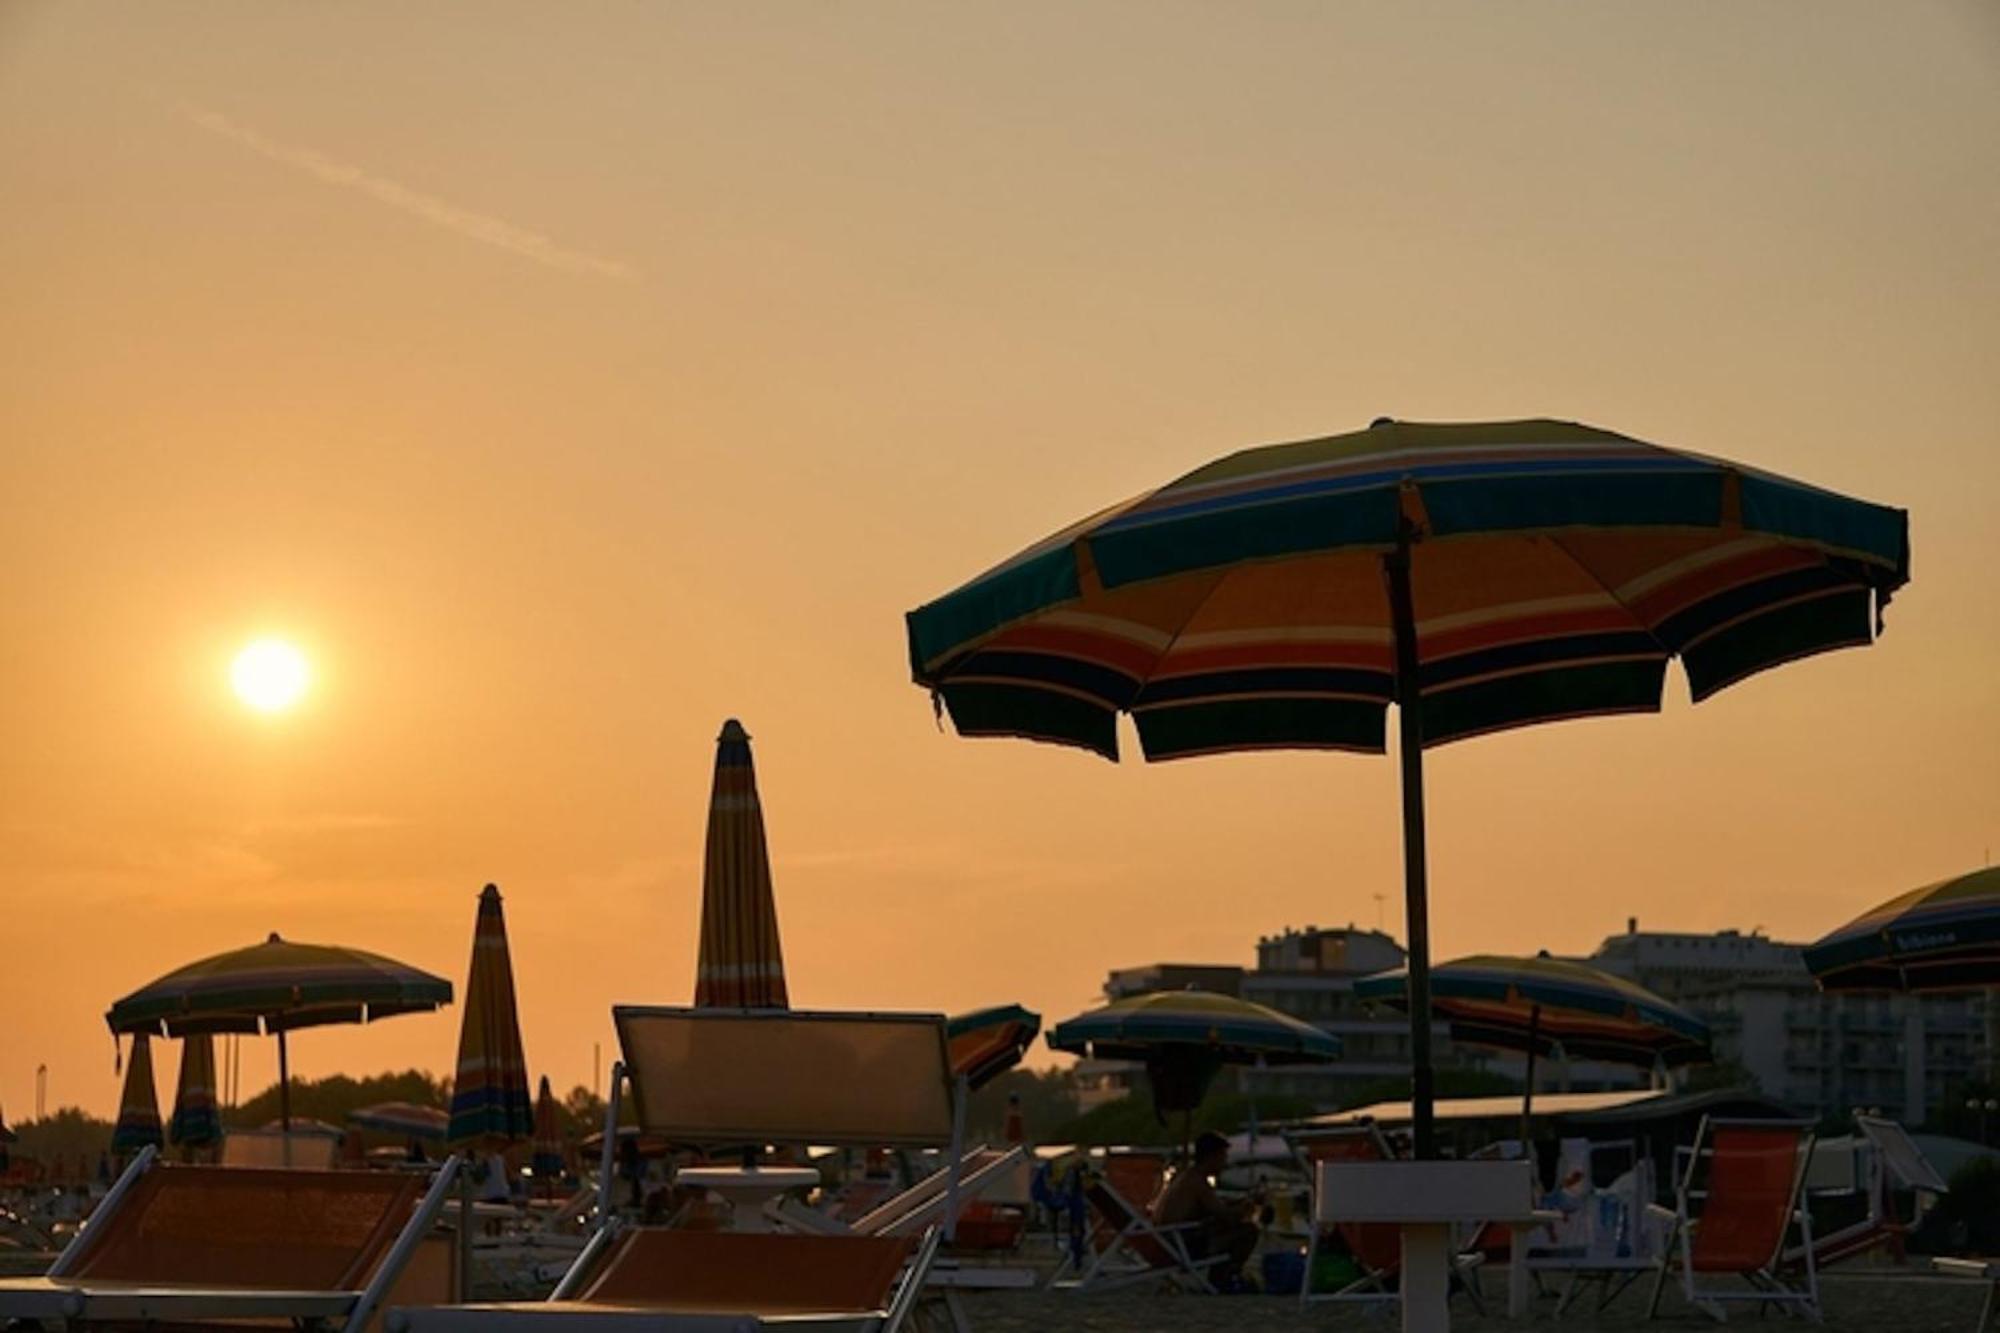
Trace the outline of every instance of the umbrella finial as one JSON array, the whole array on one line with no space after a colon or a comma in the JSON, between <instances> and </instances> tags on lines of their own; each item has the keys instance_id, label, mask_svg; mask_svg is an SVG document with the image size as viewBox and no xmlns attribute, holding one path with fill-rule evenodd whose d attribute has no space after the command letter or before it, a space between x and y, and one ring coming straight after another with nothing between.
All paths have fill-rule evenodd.
<instances>
[{"instance_id":1,"label":"umbrella finial","mask_svg":"<svg viewBox=\"0 0 2000 1333\"><path fill-rule=\"evenodd\" d=\"M489 900L497 902L500 898L500 894L496 884L489 882L481 890L480 896L482 903Z\"/></svg>"},{"instance_id":2,"label":"umbrella finial","mask_svg":"<svg viewBox=\"0 0 2000 1333\"><path fill-rule=\"evenodd\" d=\"M719 742L747 742L750 738L746 730L737 718L729 718L725 722L718 738Z\"/></svg>"},{"instance_id":3,"label":"umbrella finial","mask_svg":"<svg viewBox=\"0 0 2000 1333\"><path fill-rule=\"evenodd\" d=\"M1370 426L1371 430L1394 427L1397 423L1395 418L1388 416L1379 416L1371 421Z\"/></svg>"},{"instance_id":4,"label":"umbrella finial","mask_svg":"<svg viewBox=\"0 0 2000 1333\"><path fill-rule=\"evenodd\" d=\"M268 944L278 944L283 942L278 932L274 931L269 932L266 942Z\"/></svg>"}]
</instances>

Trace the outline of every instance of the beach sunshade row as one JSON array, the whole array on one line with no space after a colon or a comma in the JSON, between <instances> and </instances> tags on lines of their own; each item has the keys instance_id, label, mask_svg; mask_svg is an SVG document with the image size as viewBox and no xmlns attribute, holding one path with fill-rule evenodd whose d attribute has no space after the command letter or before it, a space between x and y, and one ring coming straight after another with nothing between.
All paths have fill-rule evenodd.
<instances>
[{"instance_id":1,"label":"beach sunshade row","mask_svg":"<svg viewBox=\"0 0 2000 1333\"><path fill-rule=\"evenodd\" d=\"M533 1131L533 1111L501 896L496 885L487 884L479 897L447 1131L451 1144L505 1144L527 1139Z\"/></svg>"},{"instance_id":2,"label":"beach sunshade row","mask_svg":"<svg viewBox=\"0 0 2000 1333\"><path fill-rule=\"evenodd\" d=\"M1019 1063L1041 1030L1041 1016L1018 1005L1002 1005L953 1016L947 1020L946 1034L953 1073L966 1079L969 1088L977 1089Z\"/></svg>"},{"instance_id":3,"label":"beach sunshade row","mask_svg":"<svg viewBox=\"0 0 2000 1333\"><path fill-rule=\"evenodd\" d=\"M1988 867L1912 890L1876 907L1804 950L1805 963L1823 989L1905 991L1949 990L2000 985L2000 867Z\"/></svg>"},{"instance_id":4,"label":"beach sunshade row","mask_svg":"<svg viewBox=\"0 0 2000 1333\"><path fill-rule=\"evenodd\" d=\"M1529 1050L1531 1030L1535 1054L1549 1054L1558 1046L1570 1057L1648 1067L1658 1063L1671 1067L1711 1060L1710 1030L1700 1019L1636 983L1582 963L1559 958L1480 955L1438 965L1431 972L1433 1013L1448 1021L1453 1040L1519 1051ZM1407 971L1397 970L1358 979L1354 988L1355 998L1407 1009Z\"/></svg>"},{"instance_id":5,"label":"beach sunshade row","mask_svg":"<svg viewBox=\"0 0 2000 1333\"><path fill-rule=\"evenodd\" d=\"M202 1147L221 1142L222 1128L216 1092L214 1039L209 1033L189 1035L182 1042L181 1060L174 1106L167 1132L172 1141L178 1147Z\"/></svg>"},{"instance_id":6,"label":"beach sunshade row","mask_svg":"<svg viewBox=\"0 0 2000 1333\"><path fill-rule=\"evenodd\" d=\"M132 1152L147 1146L159 1147L164 1144L162 1123L154 1078L149 1036L143 1032L135 1035L126 1068L118 1115L111 1138L111 1148L118 1152Z\"/></svg>"},{"instance_id":7,"label":"beach sunshade row","mask_svg":"<svg viewBox=\"0 0 2000 1333\"><path fill-rule=\"evenodd\" d=\"M1563 421L1448 424L1380 422L1365 431L1238 452L1059 532L906 618L912 669L966 735L1012 735L1076 745L1116 758L1116 713L1131 712L1148 759L1274 746L1382 751L1386 708L1395 693L1394 635L1381 557L1410 533L1421 736L1426 745L1557 718L1658 710L1668 658L1680 656L1696 700L1765 668L1820 651L1871 642L1887 598L1908 579L1907 515L1730 463Z\"/></svg>"},{"instance_id":8,"label":"beach sunshade row","mask_svg":"<svg viewBox=\"0 0 2000 1333\"><path fill-rule=\"evenodd\" d=\"M351 1125L368 1131L430 1141L444 1141L451 1121L449 1113L439 1108L404 1102L385 1102L356 1109L346 1117Z\"/></svg>"},{"instance_id":9,"label":"beach sunshade row","mask_svg":"<svg viewBox=\"0 0 2000 1333\"><path fill-rule=\"evenodd\" d=\"M786 1008L788 999L765 831L748 733L734 718L726 721L718 738L705 849L702 911L695 1000L697 1007Z\"/></svg>"},{"instance_id":10,"label":"beach sunshade row","mask_svg":"<svg viewBox=\"0 0 2000 1333\"><path fill-rule=\"evenodd\" d=\"M329 1024L364 1022L397 1014L433 1010L452 1001L450 982L396 961L363 950L286 941L274 933L263 943L197 961L170 973L117 1001L106 1016L113 1032L156 1032L174 1036L221 1032L276 1032Z\"/></svg>"},{"instance_id":11,"label":"beach sunshade row","mask_svg":"<svg viewBox=\"0 0 2000 1333\"><path fill-rule=\"evenodd\" d=\"M1159 991L1120 999L1056 1025L1048 1035L1049 1045L1056 1050L1108 1059L1143 1061L1156 1060L1163 1047L1199 1048L1223 1063L1270 1065L1330 1061L1341 1056L1340 1039L1308 1023L1250 1001L1202 990Z\"/></svg>"}]
</instances>

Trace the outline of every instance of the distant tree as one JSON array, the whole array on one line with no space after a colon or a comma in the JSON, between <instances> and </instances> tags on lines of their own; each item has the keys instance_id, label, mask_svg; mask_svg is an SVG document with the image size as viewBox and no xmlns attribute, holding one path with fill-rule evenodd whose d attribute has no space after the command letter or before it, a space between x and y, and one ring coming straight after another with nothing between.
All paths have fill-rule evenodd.
<instances>
[{"instance_id":1,"label":"distant tree","mask_svg":"<svg viewBox=\"0 0 2000 1333\"><path fill-rule=\"evenodd\" d=\"M967 1130L970 1140L997 1142L1003 1132L1009 1095L1018 1095L1029 1139L1048 1141L1046 1130L1074 1119L1078 1113L1078 1097L1073 1073L1069 1069L1034 1071L1016 1069L1003 1073L973 1093L967 1109Z\"/></svg>"},{"instance_id":2,"label":"distant tree","mask_svg":"<svg viewBox=\"0 0 2000 1333\"><path fill-rule=\"evenodd\" d=\"M1682 1080L1682 1091L1699 1092L1740 1089L1757 1091L1761 1088L1755 1075L1739 1062L1732 1060L1720 1060L1693 1067Z\"/></svg>"},{"instance_id":3,"label":"distant tree","mask_svg":"<svg viewBox=\"0 0 2000 1333\"><path fill-rule=\"evenodd\" d=\"M33 1160L49 1167L59 1154L67 1163L85 1159L93 1163L99 1154L109 1149L113 1123L93 1116L76 1107L64 1107L41 1119L28 1121L13 1125L19 1137L10 1150L13 1157Z\"/></svg>"},{"instance_id":4,"label":"distant tree","mask_svg":"<svg viewBox=\"0 0 2000 1333\"><path fill-rule=\"evenodd\" d=\"M292 1079L290 1094L291 1113L296 1118L316 1118L338 1126L355 1110L372 1104L395 1101L440 1108L449 1106L448 1083L424 1071L414 1069L355 1078L341 1073L320 1080ZM254 1128L279 1117L279 1091L275 1083L235 1107L224 1110L225 1125L234 1128Z\"/></svg>"},{"instance_id":5,"label":"distant tree","mask_svg":"<svg viewBox=\"0 0 2000 1333\"><path fill-rule=\"evenodd\" d=\"M1182 1118L1177 1112L1163 1119L1155 1112L1150 1093L1140 1092L1097 1106L1090 1111L1030 1137L1043 1142L1091 1144L1178 1145L1183 1131ZM1253 1102L1261 1125L1310 1116L1315 1108L1308 1099L1275 1095L1252 1098L1236 1092L1212 1092L1190 1118L1189 1133L1208 1131L1231 1134L1245 1130Z\"/></svg>"}]
</instances>

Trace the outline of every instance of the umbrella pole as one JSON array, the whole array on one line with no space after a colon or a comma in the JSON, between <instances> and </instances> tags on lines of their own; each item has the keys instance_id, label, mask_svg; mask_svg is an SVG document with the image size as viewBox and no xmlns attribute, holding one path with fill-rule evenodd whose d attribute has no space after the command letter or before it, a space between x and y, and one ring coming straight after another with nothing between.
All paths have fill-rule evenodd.
<instances>
[{"instance_id":1,"label":"umbrella pole","mask_svg":"<svg viewBox=\"0 0 2000 1333\"><path fill-rule=\"evenodd\" d=\"M281 1027L277 1034L280 1079L279 1084L281 1139L283 1164L288 1167L292 1165L287 1034L286 1029Z\"/></svg>"},{"instance_id":2,"label":"umbrella pole","mask_svg":"<svg viewBox=\"0 0 2000 1333\"><path fill-rule=\"evenodd\" d=\"M472 1184L473 1162L472 1150L468 1147L463 1151L459 1182L459 1211L457 1233L457 1272L458 1301L471 1301L473 1202Z\"/></svg>"},{"instance_id":3,"label":"umbrella pole","mask_svg":"<svg viewBox=\"0 0 2000 1333\"><path fill-rule=\"evenodd\" d=\"M1524 1155L1532 1157L1530 1146L1530 1123L1534 1091L1541 1005L1532 1005L1529 1026L1520 1134Z\"/></svg>"},{"instance_id":4,"label":"umbrella pole","mask_svg":"<svg viewBox=\"0 0 2000 1333\"><path fill-rule=\"evenodd\" d=\"M1434 1074L1432 1066L1430 961L1418 652L1411 578L1411 527L1406 519L1399 526L1397 547L1384 557L1394 637L1404 849L1412 1105L1413 1154L1420 1160L1436 1157L1433 1120Z\"/></svg>"}]
</instances>

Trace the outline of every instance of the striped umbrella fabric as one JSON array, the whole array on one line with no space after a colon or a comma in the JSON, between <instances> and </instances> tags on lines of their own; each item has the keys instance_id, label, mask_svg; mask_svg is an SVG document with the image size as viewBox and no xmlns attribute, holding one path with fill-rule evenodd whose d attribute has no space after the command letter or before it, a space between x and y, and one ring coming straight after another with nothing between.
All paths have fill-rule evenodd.
<instances>
[{"instance_id":1,"label":"striped umbrella fabric","mask_svg":"<svg viewBox=\"0 0 2000 1333\"><path fill-rule=\"evenodd\" d=\"M550 1179L562 1176L566 1166L556 1102L547 1076L543 1076L540 1081L534 1112L534 1133L531 1169L538 1178Z\"/></svg>"},{"instance_id":2,"label":"striped umbrella fabric","mask_svg":"<svg viewBox=\"0 0 2000 1333\"><path fill-rule=\"evenodd\" d=\"M1804 961L1822 989L1830 991L1866 990L1922 993L2000 985L2000 868L1989 867L1914 889L1878 906L1805 949Z\"/></svg>"},{"instance_id":3,"label":"striped umbrella fabric","mask_svg":"<svg viewBox=\"0 0 2000 1333\"><path fill-rule=\"evenodd\" d=\"M205 1147L221 1142L222 1128L216 1095L214 1040L210 1033L198 1033L182 1039L181 1059L174 1105L168 1134L176 1147L189 1148Z\"/></svg>"},{"instance_id":4,"label":"striped umbrella fabric","mask_svg":"<svg viewBox=\"0 0 2000 1333\"><path fill-rule=\"evenodd\" d=\"M1048 1035L1048 1044L1056 1050L1114 1060L1143 1060L1163 1046L1193 1046L1212 1052L1227 1063L1272 1065L1331 1061L1341 1057L1341 1042L1336 1036L1286 1014L1239 998L1195 989L1155 992L1120 999L1057 1024Z\"/></svg>"},{"instance_id":5,"label":"striped umbrella fabric","mask_svg":"<svg viewBox=\"0 0 2000 1333\"><path fill-rule=\"evenodd\" d=\"M363 1107L350 1112L347 1118L351 1125L369 1131L428 1141L443 1142L446 1137L450 1122L450 1114L440 1108L404 1102L386 1102Z\"/></svg>"},{"instance_id":6,"label":"striped umbrella fabric","mask_svg":"<svg viewBox=\"0 0 2000 1333\"><path fill-rule=\"evenodd\" d=\"M965 1078L969 1087L975 1090L1018 1064L1041 1030L1041 1016L1018 1005L1004 1005L964 1013L947 1020L948 1050L954 1073Z\"/></svg>"},{"instance_id":7,"label":"striped umbrella fabric","mask_svg":"<svg viewBox=\"0 0 2000 1333\"><path fill-rule=\"evenodd\" d=\"M702 1007L787 1008L788 1000L762 810L758 795L749 736L737 719L728 719L719 734L706 841L700 943L694 1004Z\"/></svg>"},{"instance_id":8,"label":"striped umbrella fabric","mask_svg":"<svg viewBox=\"0 0 2000 1333\"><path fill-rule=\"evenodd\" d=\"M450 1110L448 1140L452 1145L475 1144L495 1146L527 1139L532 1132L533 1114L501 897L496 885L487 884L480 893Z\"/></svg>"},{"instance_id":9,"label":"striped umbrella fabric","mask_svg":"<svg viewBox=\"0 0 2000 1333\"><path fill-rule=\"evenodd\" d=\"M1115 714L1130 711L1148 759L1277 746L1382 751L1386 707L1396 692L1392 615L1380 557L1410 531L1423 744L1428 745L1561 717L1658 710L1667 658L1680 656L1697 700L1760 670L1807 654L1871 641L1880 608L1908 576L1907 516L1748 468L1564 421L1450 424L1380 422L1366 431L1239 452L1061 531L907 617L914 678L936 692L961 734L1026 736L1116 755Z\"/></svg>"},{"instance_id":10,"label":"striped umbrella fabric","mask_svg":"<svg viewBox=\"0 0 2000 1333\"><path fill-rule=\"evenodd\" d=\"M154 1078L149 1035L141 1033L134 1036L120 1101L119 1115L113 1130L111 1148L118 1152L131 1152L147 1146L163 1146L162 1124Z\"/></svg>"},{"instance_id":11,"label":"striped umbrella fabric","mask_svg":"<svg viewBox=\"0 0 2000 1333\"><path fill-rule=\"evenodd\" d=\"M1648 1067L1658 1063L1671 1067L1711 1060L1710 1031L1703 1021L1640 985L1582 963L1557 958L1480 955L1441 964L1432 970L1433 1011L1448 1020L1453 1040L1545 1055L1560 1046L1571 1057ZM1353 987L1356 998L1408 1009L1408 971L1396 970L1358 979Z\"/></svg>"},{"instance_id":12,"label":"striped umbrella fabric","mask_svg":"<svg viewBox=\"0 0 2000 1333\"><path fill-rule=\"evenodd\" d=\"M366 1022L396 1014L431 1011L452 1001L450 982L385 957L357 949L286 941L273 932L264 943L197 961L168 974L115 1002L106 1018L113 1032L150 1032L179 1037L199 1032L280 1032L325 1024Z\"/></svg>"}]
</instances>

